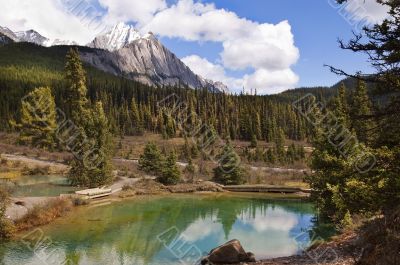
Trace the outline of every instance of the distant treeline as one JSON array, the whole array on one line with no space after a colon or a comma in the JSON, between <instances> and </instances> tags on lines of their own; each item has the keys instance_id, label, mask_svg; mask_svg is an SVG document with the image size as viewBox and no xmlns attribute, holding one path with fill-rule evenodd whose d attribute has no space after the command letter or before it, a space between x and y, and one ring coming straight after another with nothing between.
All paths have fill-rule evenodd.
<instances>
[{"instance_id":1,"label":"distant treeline","mask_svg":"<svg viewBox=\"0 0 400 265\"><path fill-rule=\"evenodd\" d=\"M161 133L167 138L177 136L180 132L176 119L173 114L159 111L157 103L172 94L187 106L180 118L192 125L205 124L213 128L220 136L249 141L253 139L273 141L282 128L286 138L294 140L306 140L312 132L305 120L292 106L292 102L308 93L312 92L319 100L324 100L336 94L336 89L328 89L323 87L292 90L275 96L239 95L228 95L221 93L212 93L204 89L193 90L188 88L176 87L152 87L121 77L108 74L86 65L87 76L88 98L93 102L98 100L102 101L104 108L114 134L121 135L135 135L142 134L146 131ZM66 102L68 98L64 76L65 55L70 47L64 46L46 48L26 43L18 43L0 47L0 130L11 130L9 120L18 120L20 115L19 111L22 98L36 87L47 86L51 88L57 105L69 116L71 111L67 107ZM88 48L80 47L81 51Z\"/></svg>"}]
</instances>

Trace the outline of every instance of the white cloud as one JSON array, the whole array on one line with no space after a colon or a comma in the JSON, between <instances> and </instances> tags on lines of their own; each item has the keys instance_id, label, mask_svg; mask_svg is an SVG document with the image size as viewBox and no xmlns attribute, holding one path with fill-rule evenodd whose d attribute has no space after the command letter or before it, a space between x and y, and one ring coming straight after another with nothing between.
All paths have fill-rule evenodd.
<instances>
[{"instance_id":1,"label":"white cloud","mask_svg":"<svg viewBox=\"0 0 400 265\"><path fill-rule=\"evenodd\" d=\"M215 64L207 60L196 55L191 55L181 59L193 72L205 78L222 82L230 88L232 92L241 92L243 87L246 88L246 92L251 92L251 89L257 89L257 94L269 94L278 93L291 87L298 82L299 78L291 69L277 70L269 70L262 68L256 70L253 74L245 75L241 78L236 78L228 76L223 66L219 64Z\"/></svg>"},{"instance_id":2,"label":"white cloud","mask_svg":"<svg viewBox=\"0 0 400 265\"><path fill-rule=\"evenodd\" d=\"M200 218L190 224L181 235L184 240L191 242L195 242L203 239L211 235L214 235L219 233L223 229L221 224L217 222L216 217L214 216L208 216L204 218Z\"/></svg>"},{"instance_id":3,"label":"white cloud","mask_svg":"<svg viewBox=\"0 0 400 265\"><path fill-rule=\"evenodd\" d=\"M238 38L247 34L258 24L248 20L240 18L234 13L221 9L216 9L214 4L205 4L197 2L195 3L191 0L179 0L176 4L156 14L152 20L142 29L145 31L151 31L160 35L170 37L177 37L192 41L223 41Z\"/></svg>"},{"instance_id":4,"label":"white cloud","mask_svg":"<svg viewBox=\"0 0 400 265\"><path fill-rule=\"evenodd\" d=\"M286 211L279 207L274 209L269 208L264 212L262 212L257 208L256 213L257 218L245 219L242 222L245 224L250 224L254 230L260 233L270 230L284 231L288 232L296 226L298 222L296 215L292 213Z\"/></svg>"},{"instance_id":5,"label":"white cloud","mask_svg":"<svg viewBox=\"0 0 400 265\"><path fill-rule=\"evenodd\" d=\"M77 17L68 12L67 8L63 6L60 0L15 0L11 1L7 0L0 0L0 6L2 7L0 19L0 25L8 27L12 30L16 31L23 30L32 29L36 30L45 37L52 39L73 40L81 44L85 44L93 39L95 32Z\"/></svg>"},{"instance_id":6,"label":"white cloud","mask_svg":"<svg viewBox=\"0 0 400 265\"><path fill-rule=\"evenodd\" d=\"M104 19L109 24L115 24L122 21L127 22L131 21L136 22L143 24L150 21L153 17L156 12L165 9L167 5L165 0L117 0L98 0L101 6L107 9L107 13Z\"/></svg>"},{"instance_id":7,"label":"white cloud","mask_svg":"<svg viewBox=\"0 0 400 265\"><path fill-rule=\"evenodd\" d=\"M251 75L245 75L243 78L243 86L247 89L257 89L257 94L272 94L279 93L290 88L294 88L294 85L298 83L299 77L289 68L281 70L270 70L261 68L257 70Z\"/></svg>"},{"instance_id":8,"label":"white cloud","mask_svg":"<svg viewBox=\"0 0 400 265\"><path fill-rule=\"evenodd\" d=\"M294 44L294 39L291 31L291 27L287 21L284 21L276 25L268 24L263 24L255 26L250 33L234 39L225 41L223 44L224 50L221 55L225 66L232 69L243 69L250 67L257 69L261 68L271 70L281 70L289 68L292 65L297 62L299 55L299 51Z\"/></svg>"},{"instance_id":9,"label":"white cloud","mask_svg":"<svg viewBox=\"0 0 400 265\"><path fill-rule=\"evenodd\" d=\"M205 4L191 0L179 0L176 4L155 14L154 18L149 23L143 27L142 31L151 31L162 36L173 38L180 38L190 41L207 41L222 42L223 50L220 54L223 65L212 63L205 59L192 55L182 59L195 73L211 80L224 82L231 89L239 92L244 85L246 90L255 89L262 94L277 93L295 86L299 79L290 68L299 60L299 51L295 44L289 21L284 21L275 25L266 23L262 24L238 17L235 13L222 9L217 9L214 4ZM253 73L242 78L233 78L226 75L225 68L234 70L253 69Z\"/></svg>"},{"instance_id":10,"label":"white cloud","mask_svg":"<svg viewBox=\"0 0 400 265\"><path fill-rule=\"evenodd\" d=\"M345 5L345 10L353 15L352 19L360 21L365 21L365 22L373 24L382 22L386 18L388 17L389 7L378 3L374 0L349 0Z\"/></svg>"},{"instance_id":11,"label":"white cloud","mask_svg":"<svg viewBox=\"0 0 400 265\"><path fill-rule=\"evenodd\" d=\"M35 29L44 36L52 39L73 40L81 44L85 44L91 41L100 31L87 25L93 19L104 23L103 29L118 22L136 22L140 30L145 32L152 31L161 36L183 39L189 41L211 41L221 43L223 48L217 64L201 58L190 56L183 59L196 73L209 79L223 82L236 91L240 91L243 85L246 90L256 89L261 93L275 93L295 86L299 79L290 68L298 61L299 51L295 45L290 23L286 21L276 24L260 23L240 17L233 12L223 9L219 9L213 4L209 4L196 0L178 0L175 4L168 6L165 0L95 0L107 11L100 17L92 16L86 17L84 22L80 13L93 9L89 0L76 1L87 4L85 8L72 13L64 4L75 1L65 0L0 0L2 11L0 18L0 25L9 27L13 30L20 30ZM253 72L240 78L231 77L226 74L226 69L236 70L243 69Z\"/></svg>"},{"instance_id":12,"label":"white cloud","mask_svg":"<svg viewBox=\"0 0 400 265\"><path fill-rule=\"evenodd\" d=\"M243 80L227 76L224 68L222 65L213 63L204 58L202 58L197 55L191 55L181 59L193 72L205 78L210 80L223 82L226 85L233 91L240 91L243 86Z\"/></svg>"}]
</instances>

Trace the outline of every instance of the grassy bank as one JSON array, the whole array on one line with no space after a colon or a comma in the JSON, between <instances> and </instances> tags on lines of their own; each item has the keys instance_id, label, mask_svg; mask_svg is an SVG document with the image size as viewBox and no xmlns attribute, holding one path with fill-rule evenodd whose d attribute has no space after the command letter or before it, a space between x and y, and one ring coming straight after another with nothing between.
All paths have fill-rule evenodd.
<instances>
[{"instance_id":1,"label":"grassy bank","mask_svg":"<svg viewBox=\"0 0 400 265\"><path fill-rule=\"evenodd\" d=\"M27 214L23 217L15 222L15 226L17 231L21 231L30 229L34 227L44 225L49 223L58 218L63 216L72 209L74 205L71 199L57 198L53 199L42 205L38 205L29 210Z\"/></svg>"}]
</instances>

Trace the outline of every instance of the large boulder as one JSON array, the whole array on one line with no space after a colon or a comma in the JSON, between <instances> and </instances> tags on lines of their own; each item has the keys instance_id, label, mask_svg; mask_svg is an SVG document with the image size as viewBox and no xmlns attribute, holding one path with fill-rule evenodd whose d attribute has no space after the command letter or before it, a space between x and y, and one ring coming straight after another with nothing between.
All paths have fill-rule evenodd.
<instances>
[{"instance_id":1,"label":"large boulder","mask_svg":"<svg viewBox=\"0 0 400 265\"><path fill-rule=\"evenodd\" d=\"M211 264L236 264L242 262L255 262L254 254L250 252L245 252L239 240L234 239L210 251L209 255L202 260L201 263L202 265Z\"/></svg>"}]
</instances>

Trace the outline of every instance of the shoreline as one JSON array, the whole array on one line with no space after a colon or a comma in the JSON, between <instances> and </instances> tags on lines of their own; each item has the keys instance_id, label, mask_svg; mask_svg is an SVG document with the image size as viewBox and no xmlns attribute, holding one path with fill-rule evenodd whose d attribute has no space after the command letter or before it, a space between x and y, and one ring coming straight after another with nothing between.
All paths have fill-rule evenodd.
<instances>
[{"instance_id":1,"label":"shoreline","mask_svg":"<svg viewBox=\"0 0 400 265\"><path fill-rule=\"evenodd\" d=\"M14 223L16 223L21 220L34 209L39 208L43 208L52 201L61 200L69 200L72 204L72 208L66 212L74 211L75 208L82 207L109 201L121 201L143 197L187 195L225 195L250 197L268 197L276 199L289 200L308 200L307 194L299 193L253 192L236 192L225 190L223 186L209 181L200 181L196 183L184 183L173 186L166 186L159 183L152 179L130 179L130 181L122 180L121 183L115 183L111 186L118 186L118 191L114 192L108 196L96 199L83 199L75 194L61 194L60 196L44 197L11 197L11 203L6 210L6 217ZM41 225L50 224L52 220ZM126 186L120 185L126 183L131 184ZM63 218L60 216L53 219ZM42 226L38 225L31 228Z\"/></svg>"},{"instance_id":2,"label":"shoreline","mask_svg":"<svg viewBox=\"0 0 400 265\"><path fill-rule=\"evenodd\" d=\"M138 200L161 196L187 196L191 195L198 196L238 196L249 197L247 196L256 197L270 197L275 199L290 200L306 200L307 198L293 194L260 193L234 192L225 191L213 192L208 191L190 192L180 192L176 193L170 192L164 192L144 194L136 194L132 196L120 196L125 191L121 191L106 198L104 198L91 200L89 204L81 206L73 206L61 215L55 218L49 222L17 231L13 240L17 240L25 233L49 224L59 219L66 217L75 211L96 205L100 205L105 202L112 201L108 203L122 202L132 200ZM307 265L316 264L314 258L306 253L303 254L291 256L267 259L251 263L246 263L249 265L281 265L288 264ZM336 264L345 265L355 264L348 262L351 260L348 254L343 254L341 249L339 251L337 239L332 241L328 241L323 243L312 250L312 255L317 255L314 253L316 249L320 252L325 252L328 250L334 249L338 254L341 263L323 262L318 262L317 264L324 265L332 265ZM53 197L45 199L56 199L59 197Z\"/></svg>"},{"instance_id":3,"label":"shoreline","mask_svg":"<svg viewBox=\"0 0 400 265\"><path fill-rule=\"evenodd\" d=\"M359 258L362 251L357 245L358 236L353 230L348 232L345 232L333 237L329 240L308 248L306 251L301 254L276 258L266 259L255 262L250 262L245 264L252 265L307 265L354 265Z\"/></svg>"}]
</instances>

